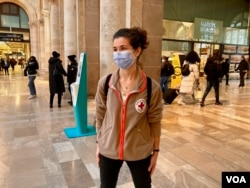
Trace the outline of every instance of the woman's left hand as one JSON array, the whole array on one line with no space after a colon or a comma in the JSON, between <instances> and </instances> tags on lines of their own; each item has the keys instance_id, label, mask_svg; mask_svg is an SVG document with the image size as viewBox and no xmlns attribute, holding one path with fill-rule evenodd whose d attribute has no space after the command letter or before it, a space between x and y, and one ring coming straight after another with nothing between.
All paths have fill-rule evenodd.
<instances>
[{"instance_id":1,"label":"woman's left hand","mask_svg":"<svg viewBox=\"0 0 250 188\"><path fill-rule=\"evenodd\" d=\"M151 177L156 167L157 160L158 156L158 152L154 152L151 158L150 165L148 169L149 173L150 171L150 175Z\"/></svg>"}]
</instances>

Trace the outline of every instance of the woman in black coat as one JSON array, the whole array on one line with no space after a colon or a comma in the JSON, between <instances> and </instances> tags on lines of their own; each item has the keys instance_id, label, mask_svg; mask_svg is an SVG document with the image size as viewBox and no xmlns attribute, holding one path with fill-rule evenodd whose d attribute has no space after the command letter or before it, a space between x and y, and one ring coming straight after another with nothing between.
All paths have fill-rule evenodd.
<instances>
[{"instance_id":1,"label":"woman in black coat","mask_svg":"<svg viewBox=\"0 0 250 188\"><path fill-rule=\"evenodd\" d=\"M60 57L60 54L55 51L52 52L52 58L51 56L48 62L49 64L49 80L50 98L50 108L53 108L53 100L56 93L58 94L58 107L61 107L61 101L63 93L64 91L65 93L65 88L64 84L63 75L66 76L67 76L67 74L62 65L62 62L59 57Z\"/></svg>"}]
</instances>

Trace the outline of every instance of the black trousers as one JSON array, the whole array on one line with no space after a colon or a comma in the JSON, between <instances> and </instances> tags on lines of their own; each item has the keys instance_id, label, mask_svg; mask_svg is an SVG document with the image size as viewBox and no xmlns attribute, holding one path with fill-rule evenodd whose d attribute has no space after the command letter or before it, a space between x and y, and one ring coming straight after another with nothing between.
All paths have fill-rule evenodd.
<instances>
[{"instance_id":1,"label":"black trousers","mask_svg":"<svg viewBox=\"0 0 250 188\"><path fill-rule=\"evenodd\" d=\"M51 93L50 96L50 105L54 106L53 105L53 102L55 94L56 93ZM58 95L58 105L61 105L62 93L57 93Z\"/></svg>"},{"instance_id":2,"label":"black trousers","mask_svg":"<svg viewBox=\"0 0 250 188\"><path fill-rule=\"evenodd\" d=\"M204 93L202 98L202 102L206 101L205 100L205 99L213 86L215 92L215 96L216 102L219 102L219 80L207 80L207 85Z\"/></svg>"},{"instance_id":3,"label":"black trousers","mask_svg":"<svg viewBox=\"0 0 250 188\"><path fill-rule=\"evenodd\" d=\"M239 87L240 87L243 86L241 87L245 86L245 82L244 81L246 72L240 72L240 82Z\"/></svg>"},{"instance_id":4,"label":"black trousers","mask_svg":"<svg viewBox=\"0 0 250 188\"><path fill-rule=\"evenodd\" d=\"M222 82L222 79L225 75L226 79L226 85L228 85L229 79L229 73L223 73L222 77L220 78L220 82Z\"/></svg>"},{"instance_id":5,"label":"black trousers","mask_svg":"<svg viewBox=\"0 0 250 188\"><path fill-rule=\"evenodd\" d=\"M115 188L117 183L119 172L122 165L124 161L122 160L118 160L110 159L101 155L100 156L100 170L101 188ZM135 187L136 188L151 188L151 178L150 173L148 170L148 168L150 164L151 154L150 156L142 160L134 161L125 161L127 164L130 170L133 180Z\"/></svg>"}]
</instances>

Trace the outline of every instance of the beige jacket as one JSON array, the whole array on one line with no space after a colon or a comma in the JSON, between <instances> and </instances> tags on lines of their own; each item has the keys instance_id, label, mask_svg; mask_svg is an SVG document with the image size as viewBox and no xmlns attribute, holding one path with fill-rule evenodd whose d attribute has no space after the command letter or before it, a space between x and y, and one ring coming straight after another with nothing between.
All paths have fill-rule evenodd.
<instances>
[{"instance_id":1,"label":"beige jacket","mask_svg":"<svg viewBox=\"0 0 250 188\"><path fill-rule=\"evenodd\" d=\"M152 79L152 93L149 108L146 103L147 97L147 92L146 75L142 70L137 79L136 87L134 89L128 96L125 102L123 103L120 92L117 88L119 69L113 73L110 79L109 86L109 90L107 96L105 94L104 87L106 79L106 76L99 80L97 91L95 99L96 105L96 119L97 139L99 146L100 154L112 159L116 159L132 161L144 159L152 153L154 140L154 136L160 136L161 132L161 123L163 106L162 101L162 93L158 83Z\"/></svg>"}]
</instances>

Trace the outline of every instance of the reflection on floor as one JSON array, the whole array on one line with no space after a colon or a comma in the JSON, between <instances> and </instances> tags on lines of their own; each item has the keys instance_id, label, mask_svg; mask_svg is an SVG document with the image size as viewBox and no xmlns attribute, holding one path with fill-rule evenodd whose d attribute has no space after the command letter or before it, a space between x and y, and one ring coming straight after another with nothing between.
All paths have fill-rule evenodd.
<instances>
[{"instance_id":1,"label":"reflection on floor","mask_svg":"<svg viewBox=\"0 0 250 188\"><path fill-rule=\"evenodd\" d=\"M28 99L29 94L27 84L27 78L22 76L22 72L18 66L14 72L10 71L10 75L6 76L1 70L0 75L0 188L14 188L18 187L29 188L90 188L99 187L99 173L95 158L95 136L81 137L68 140L64 133L64 128L75 126L73 109L67 102L68 98L67 94L63 97L62 108L49 109L49 101L48 82L46 76L38 76L35 81L37 89L38 97L34 99ZM154 188L217 188L221 187L221 171L250 171L250 128L249 124L250 114L250 83L246 79L246 87L238 88L239 80L230 80L229 86L225 86L225 82L221 83L220 94L223 106L214 106L214 91L211 91L207 98L205 107L201 108L198 104L178 106L176 99L172 105L164 105L162 125L161 149L157 168L152 178ZM117 188L130 188L134 186L125 164L121 170ZM93 99L89 99L88 105L89 125L93 122L94 103ZM203 79L202 83L203 89L205 84Z\"/></svg>"}]
</instances>

